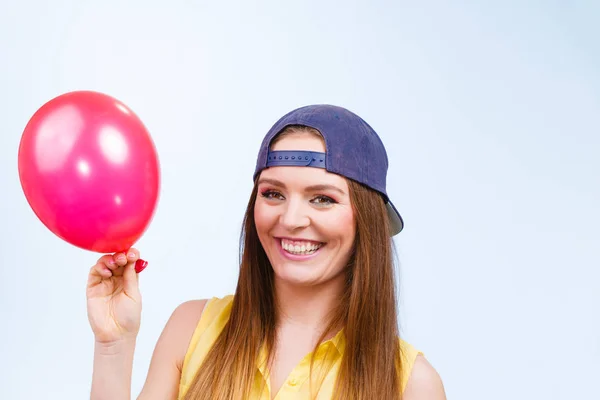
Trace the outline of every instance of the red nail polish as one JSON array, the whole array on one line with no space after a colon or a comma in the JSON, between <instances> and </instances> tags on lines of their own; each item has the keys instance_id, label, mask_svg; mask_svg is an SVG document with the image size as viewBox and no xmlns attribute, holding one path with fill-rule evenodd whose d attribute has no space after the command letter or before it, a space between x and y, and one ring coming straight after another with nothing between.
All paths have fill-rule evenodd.
<instances>
[{"instance_id":1,"label":"red nail polish","mask_svg":"<svg viewBox=\"0 0 600 400\"><path fill-rule=\"evenodd\" d=\"M140 273L141 272L147 267L148 263L147 261L140 259L138 259L135 264L135 269L136 273Z\"/></svg>"}]
</instances>

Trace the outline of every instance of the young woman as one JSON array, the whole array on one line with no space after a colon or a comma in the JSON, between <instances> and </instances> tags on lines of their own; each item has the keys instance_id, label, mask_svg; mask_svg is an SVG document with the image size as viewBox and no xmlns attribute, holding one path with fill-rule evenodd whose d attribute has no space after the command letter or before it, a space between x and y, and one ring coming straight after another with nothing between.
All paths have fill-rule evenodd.
<instances>
[{"instance_id":1,"label":"young woman","mask_svg":"<svg viewBox=\"0 0 600 400\"><path fill-rule=\"evenodd\" d=\"M147 378L139 399L220 400L370 399L443 400L446 396L439 376L423 355L398 336L392 237L403 229L403 221L386 194L387 156L381 140L366 122L350 111L336 106L317 105L299 108L283 116L265 136L258 156L254 179L255 183L247 208L243 227L241 264L236 292L232 296L185 302L174 311L157 343ZM138 251L132 248L128 253L102 256L90 272L87 289L88 315L95 337L95 352L91 399L130 399L132 363L137 333L140 325L141 299L134 265L139 257Z\"/></svg>"}]
</instances>

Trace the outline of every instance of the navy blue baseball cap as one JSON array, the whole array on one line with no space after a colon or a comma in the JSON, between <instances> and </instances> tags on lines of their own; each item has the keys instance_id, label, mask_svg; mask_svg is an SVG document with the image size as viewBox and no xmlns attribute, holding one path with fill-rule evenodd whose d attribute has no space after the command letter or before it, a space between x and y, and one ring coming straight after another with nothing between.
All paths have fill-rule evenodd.
<instances>
[{"instance_id":1,"label":"navy blue baseball cap","mask_svg":"<svg viewBox=\"0 0 600 400\"><path fill-rule=\"evenodd\" d=\"M380 193L383 197L387 208L392 236L397 234L402 230L404 225L402 217L390 200L387 194L386 187L388 160L385 148L380 138L370 125L360 117L347 109L338 106L328 105L309 105L291 111L278 120L267 133L262 142L258 156L254 176L255 180L263 169L274 166L301 166L323 168L330 172L346 177L362 184ZM310 127L320 132L325 142L326 153L306 151L274 151L270 149L272 140L287 127L293 125L302 125Z\"/></svg>"}]
</instances>

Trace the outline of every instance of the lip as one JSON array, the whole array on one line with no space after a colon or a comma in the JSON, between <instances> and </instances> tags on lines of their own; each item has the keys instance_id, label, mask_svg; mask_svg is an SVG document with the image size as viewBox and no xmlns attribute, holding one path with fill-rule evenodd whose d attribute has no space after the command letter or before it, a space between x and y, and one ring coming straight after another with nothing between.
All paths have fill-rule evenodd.
<instances>
[{"instance_id":1,"label":"lip","mask_svg":"<svg viewBox=\"0 0 600 400\"><path fill-rule=\"evenodd\" d=\"M305 239L297 239L276 237L275 239L276 245L281 255L285 258L292 261L306 261L311 259L317 256L321 251L324 246L320 247L317 251L312 254L308 255L296 255L289 253L282 248L281 243L281 239L300 241ZM321 242L316 242L317 243L323 243ZM312 241L310 242L314 242L316 241ZM309 240L304 240L307 241Z\"/></svg>"},{"instance_id":2,"label":"lip","mask_svg":"<svg viewBox=\"0 0 600 400\"><path fill-rule=\"evenodd\" d=\"M323 242L315 240L304 238L297 238L280 236L276 236L275 239L280 240L296 241L298 242L302 241L307 242L311 242L317 244L323 244Z\"/></svg>"}]
</instances>

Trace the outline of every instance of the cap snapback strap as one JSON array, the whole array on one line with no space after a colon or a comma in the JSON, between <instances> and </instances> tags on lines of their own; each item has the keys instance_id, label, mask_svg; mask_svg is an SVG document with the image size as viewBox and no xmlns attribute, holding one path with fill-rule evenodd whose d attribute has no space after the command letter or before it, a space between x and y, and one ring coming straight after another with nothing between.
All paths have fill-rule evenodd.
<instances>
[{"instance_id":1,"label":"cap snapback strap","mask_svg":"<svg viewBox=\"0 0 600 400\"><path fill-rule=\"evenodd\" d=\"M269 151L267 157L267 167L280 166L304 166L311 167L326 168L326 154L321 152L301 151L296 151L283 150L279 151Z\"/></svg>"}]
</instances>

